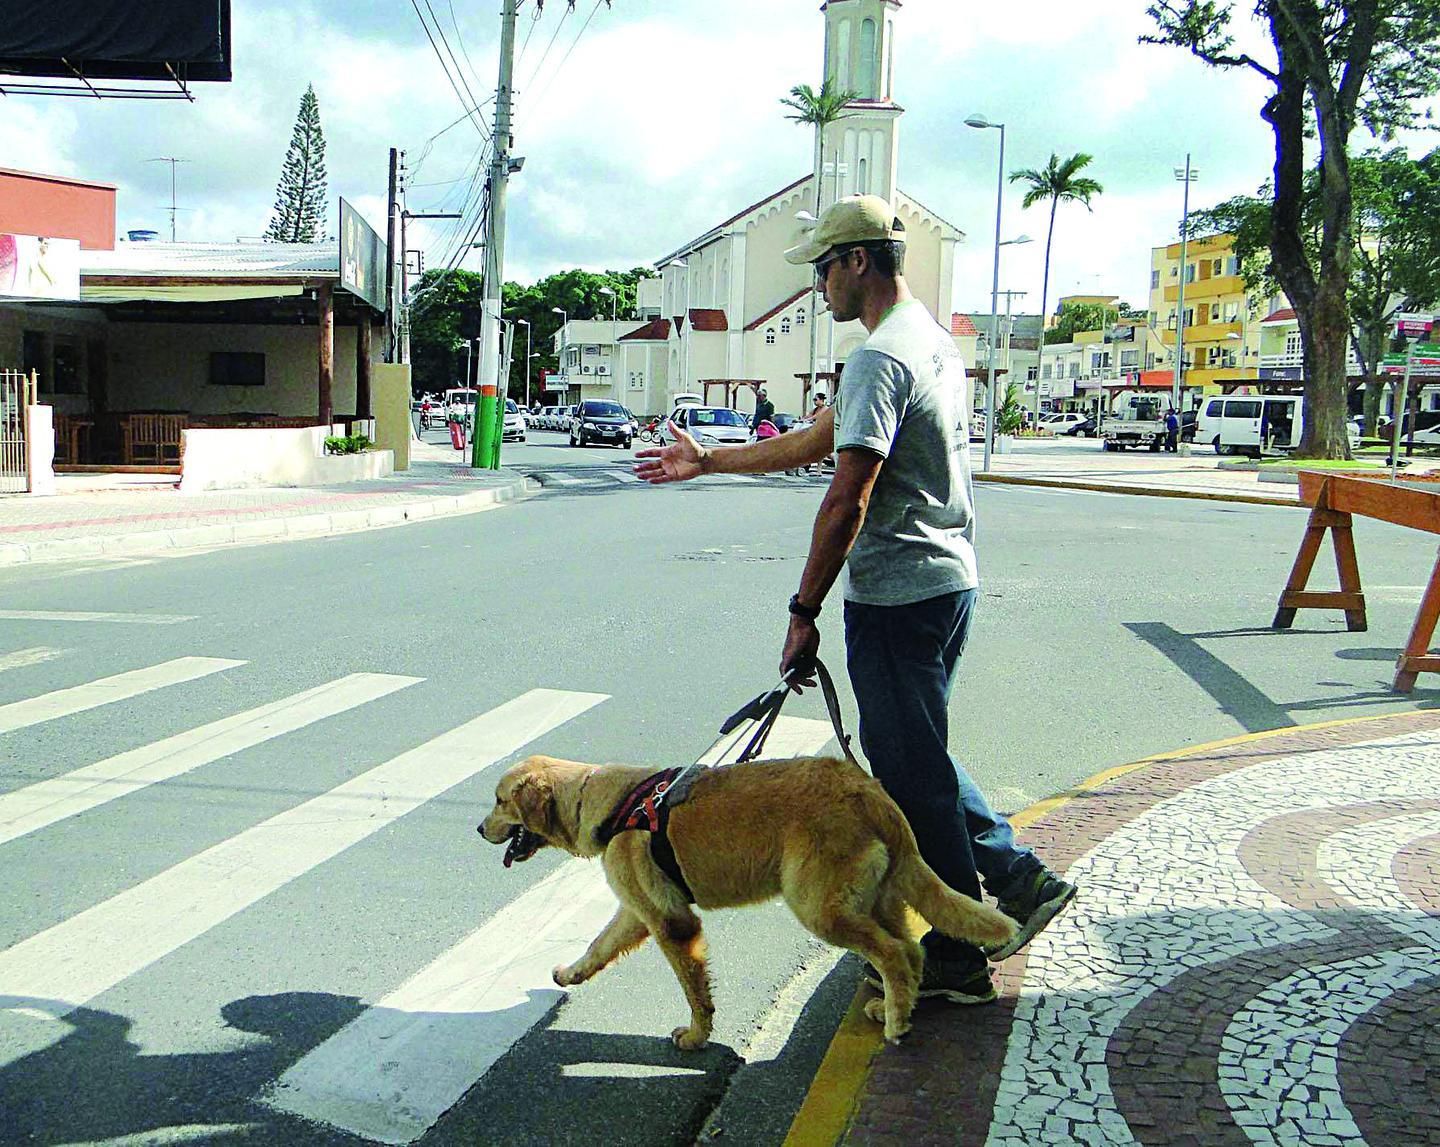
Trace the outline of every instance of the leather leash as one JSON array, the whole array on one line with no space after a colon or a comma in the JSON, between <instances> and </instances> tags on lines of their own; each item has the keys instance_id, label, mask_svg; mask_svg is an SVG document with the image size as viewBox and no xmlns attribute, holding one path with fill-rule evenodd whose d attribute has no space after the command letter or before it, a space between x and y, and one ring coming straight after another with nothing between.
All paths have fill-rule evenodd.
<instances>
[{"instance_id":1,"label":"leather leash","mask_svg":"<svg viewBox=\"0 0 1440 1147\"><path fill-rule=\"evenodd\" d=\"M749 742L736 763L743 763L756 759L760 753L789 694L795 690L791 680L806 675L793 668L785 675L777 686L753 699L724 722L720 730L721 735L728 734L748 720L758 722ZM850 737L844 730L838 698L832 677L823 662L816 658L811 666L818 677L830 720L843 753L850 762L858 764L852 750Z\"/></svg>"}]
</instances>

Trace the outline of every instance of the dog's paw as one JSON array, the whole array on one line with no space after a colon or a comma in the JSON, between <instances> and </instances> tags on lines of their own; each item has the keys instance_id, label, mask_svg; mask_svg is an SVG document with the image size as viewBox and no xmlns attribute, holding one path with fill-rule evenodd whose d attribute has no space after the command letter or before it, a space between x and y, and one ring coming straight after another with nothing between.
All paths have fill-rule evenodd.
<instances>
[{"instance_id":1,"label":"dog's paw","mask_svg":"<svg viewBox=\"0 0 1440 1147\"><path fill-rule=\"evenodd\" d=\"M885 1023L885 1002L882 996L866 1001L864 1012L867 1018L882 1025Z\"/></svg>"},{"instance_id":2,"label":"dog's paw","mask_svg":"<svg viewBox=\"0 0 1440 1147\"><path fill-rule=\"evenodd\" d=\"M552 970L552 978L559 987L569 987L584 982L584 977L578 974L573 966L559 965Z\"/></svg>"},{"instance_id":3,"label":"dog's paw","mask_svg":"<svg viewBox=\"0 0 1440 1147\"><path fill-rule=\"evenodd\" d=\"M886 1026L884 1038L889 1043L893 1045L899 1045L905 1037L909 1035L912 1027L908 1021L903 1024L891 1025Z\"/></svg>"},{"instance_id":4,"label":"dog's paw","mask_svg":"<svg viewBox=\"0 0 1440 1147\"><path fill-rule=\"evenodd\" d=\"M694 1030L690 1027L682 1026L673 1030L671 1036L673 1042L679 1049L689 1051L698 1050L704 1048L708 1041L708 1035Z\"/></svg>"}]
</instances>

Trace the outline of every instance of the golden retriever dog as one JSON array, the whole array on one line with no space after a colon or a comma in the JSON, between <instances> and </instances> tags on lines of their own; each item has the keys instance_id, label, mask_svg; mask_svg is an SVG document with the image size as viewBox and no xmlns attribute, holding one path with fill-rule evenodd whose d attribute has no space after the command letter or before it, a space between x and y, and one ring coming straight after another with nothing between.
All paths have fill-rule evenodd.
<instances>
[{"instance_id":1,"label":"golden retriever dog","mask_svg":"<svg viewBox=\"0 0 1440 1147\"><path fill-rule=\"evenodd\" d=\"M781 897L810 933L870 960L884 982L883 998L870 1001L865 1011L894 1043L907 1033L923 967L923 951L907 928L906 903L944 934L983 945L999 944L1012 936L1014 925L1005 915L947 887L922 860L906 818L878 783L854 763L838 759L809 757L697 769L688 795L671 812L667 835L698 908L734 907ZM548 844L580 857L600 856L608 883L619 900L619 909L579 960L552 973L560 987L581 984L652 935L679 979L690 1009L690 1022L671 1033L680 1049L701 1049L710 1036L714 1011L700 920L682 891L652 859L650 831L621 831L603 846L596 837L618 806L655 768L583 763L536 755L511 767L497 783L495 806L478 829L488 842L507 845L506 862L526 859Z\"/></svg>"}]
</instances>

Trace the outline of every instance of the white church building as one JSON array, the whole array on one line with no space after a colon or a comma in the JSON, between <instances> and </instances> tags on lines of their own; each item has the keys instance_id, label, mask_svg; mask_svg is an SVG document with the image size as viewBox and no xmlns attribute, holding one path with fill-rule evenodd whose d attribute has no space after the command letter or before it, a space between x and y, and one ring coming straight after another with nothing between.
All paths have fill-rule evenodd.
<instances>
[{"instance_id":1,"label":"white church building","mask_svg":"<svg viewBox=\"0 0 1440 1147\"><path fill-rule=\"evenodd\" d=\"M867 336L859 322L832 323L820 296L812 294L813 270L788 264L782 253L801 240L800 212L818 214L814 174L804 176L677 247L657 261L659 299L647 298L659 318L617 340L634 361L650 364L643 375L631 368L615 380L614 394L638 413L667 411L678 393L694 393L713 403L753 409L755 384L764 384L778 410L800 413L808 408L812 328L815 334L816 366L822 389ZM894 100L895 38L899 0L826 0L822 7L825 21L824 75L840 89L859 92L843 118L827 127L820 208L845 195L872 194L890 199L907 232L906 276L913 292L943 324L950 321L955 247L964 234L896 185L902 107Z\"/></svg>"}]
</instances>

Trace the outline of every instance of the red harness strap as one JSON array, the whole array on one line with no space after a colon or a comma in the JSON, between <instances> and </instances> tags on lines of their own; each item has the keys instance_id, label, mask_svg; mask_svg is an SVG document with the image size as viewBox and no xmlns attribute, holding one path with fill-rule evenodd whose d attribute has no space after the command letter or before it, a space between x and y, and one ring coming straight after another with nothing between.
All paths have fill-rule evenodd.
<instances>
[{"instance_id":1,"label":"red harness strap","mask_svg":"<svg viewBox=\"0 0 1440 1147\"><path fill-rule=\"evenodd\" d=\"M689 902L694 902L694 897L683 875L668 837L667 827L672 805L663 799L674 781L685 769L671 768L648 776L631 791L596 833L596 839L605 846L618 834L628 831L645 831L651 834L650 846L652 857L665 874L685 895Z\"/></svg>"}]
</instances>

